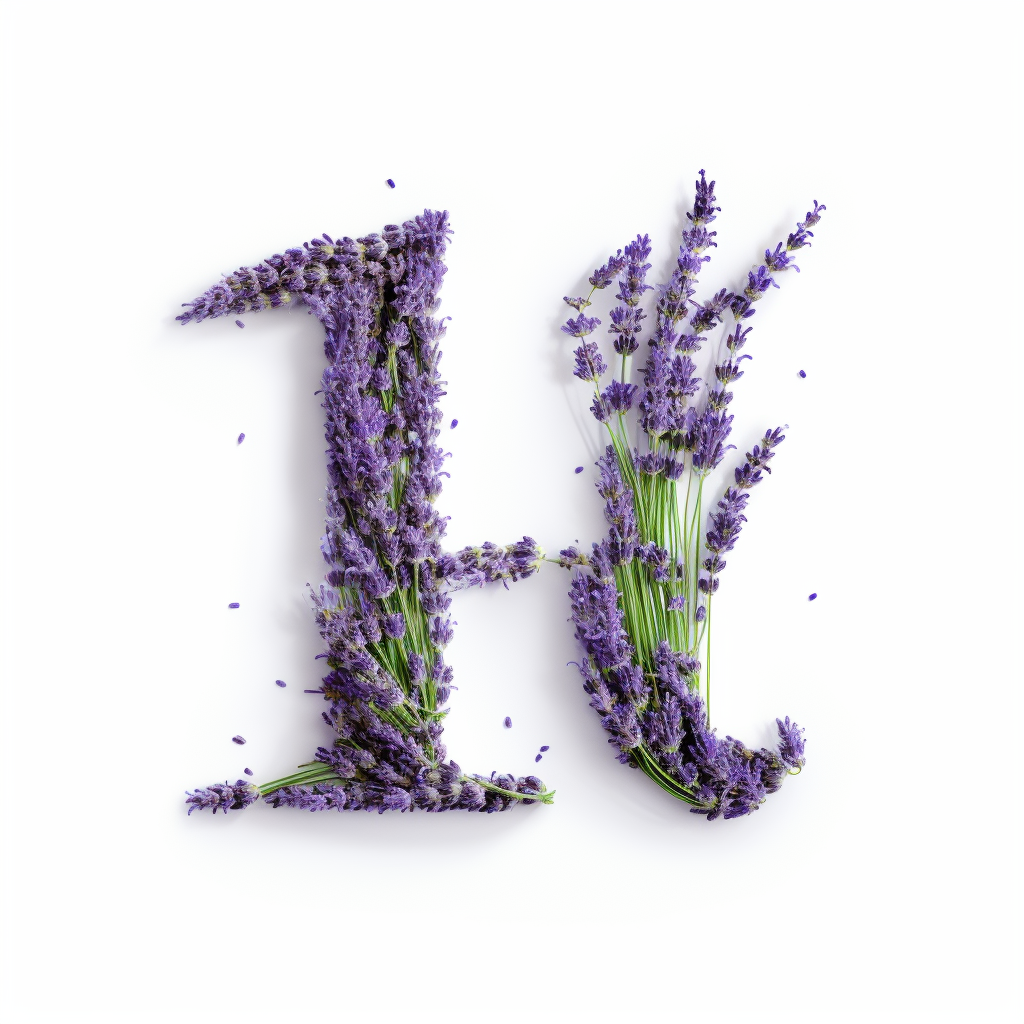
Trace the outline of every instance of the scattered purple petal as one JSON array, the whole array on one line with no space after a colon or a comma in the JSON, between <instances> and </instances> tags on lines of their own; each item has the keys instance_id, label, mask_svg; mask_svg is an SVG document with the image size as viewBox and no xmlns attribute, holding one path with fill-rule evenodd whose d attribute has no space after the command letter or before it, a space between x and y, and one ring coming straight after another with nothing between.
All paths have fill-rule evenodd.
<instances>
[{"instance_id":1,"label":"scattered purple petal","mask_svg":"<svg viewBox=\"0 0 1024 1024\"><path fill-rule=\"evenodd\" d=\"M546 752L551 748L547 745L544 745L540 747L540 752L542 753Z\"/></svg>"},{"instance_id":2,"label":"scattered purple petal","mask_svg":"<svg viewBox=\"0 0 1024 1024\"><path fill-rule=\"evenodd\" d=\"M238 609L240 606L239 602L231 602L228 606L229 609Z\"/></svg>"},{"instance_id":3,"label":"scattered purple petal","mask_svg":"<svg viewBox=\"0 0 1024 1024\"><path fill-rule=\"evenodd\" d=\"M814 601L817 597L818 596L816 592L809 594L808 600L810 601Z\"/></svg>"},{"instance_id":4,"label":"scattered purple petal","mask_svg":"<svg viewBox=\"0 0 1024 1024\"><path fill-rule=\"evenodd\" d=\"M450 426L450 429L454 429L458 424L458 419L452 419Z\"/></svg>"},{"instance_id":5,"label":"scattered purple petal","mask_svg":"<svg viewBox=\"0 0 1024 1024\"><path fill-rule=\"evenodd\" d=\"M232 742L239 745L244 745L246 742L245 738L239 735L235 735L237 736L232 737Z\"/></svg>"},{"instance_id":6,"label":"scattered purple petal","mask_svg":"<svg viewBox=\"0 0 1024 1024\"><path fill-rule=\"evenodd\" d=\"M392 190L396 187L394 182L391 178L387 178L389 179L386 179L386 183Z\"/></svg>"},{"instance_id":7,"label":"scattered purple petal","mask_svg":"<svg viewBox=\"0 0 1024 1024\"><path fill-rule=\"evenodd\" d=\"M240 320L235 319L235 322L236 326L240 328L244 328L245 324Z\"/></svg>"},{"instance_id":8,"label":"scattered purple petal","mask_svg":"<svg viewBox=\"0 0 1024 1024\"><path fill-rule=\"evenodd\" d=\"M538 753L535 758L535 762L540 762L542 759L542 754Z\"/></svg>"},{"instance_id":9,"label":"scattered purple petal","mask_svg":"<svg viewBox=\"0 0 1024 1024\"><path fill-rule=\"evenodd\" d=\"M239 434L237 440L236 444L240 444L244 441L245 437L245 436L244 432Z\"/></svg>"},{"instance_id":10,"label":"scattered purple petal","mask_svg":"<svg viewBox=\"0 0 1024 1024\"><path fill-rule=\"evenodd\" d=\"M577 475L583 472L584 468L583 466L577 466L574 471Z\"/></svg>"},{"instance_id":11,"label":"scattered purple petal","mask_svg":"<svg viewBox=\"0 0 1024 1024\"><path fill-rule=\"evenodd\" d=\"M798 375L802 378L806 378L807 375L805 371L801 369Z\"/></svg>"},{"instance_id":12,"label":"scattered purple petal","mask_svg":"<svg viewBox=\"0 0 1024 1024\"><path fill-rule=\"evenodd\" d=\"M512 721L510 716L506 716L504 720L504 728L509 729L512 727Z\"/></svg>"},{"instance_id":13,"label":"scattered purple petal","mask_svg":"<svg viewBox=\"0 0 1024 1024\"><path fill-rule=\"evenodd\" d=\"M243 769L245 774L250 776L254 775L251 769L247 767Z\"/></svg>"},{"instance_id":14,"label":"scattered purple petal","mask_svg":"<svg viewBox=\"0 0 1024 1024\"><path fill-rule=\"evenodd\" d=\"M286 682L282 680L279 679L275 681L275 682L277 686L283 688L287 686Z\"/></svg>"}]
</instances>

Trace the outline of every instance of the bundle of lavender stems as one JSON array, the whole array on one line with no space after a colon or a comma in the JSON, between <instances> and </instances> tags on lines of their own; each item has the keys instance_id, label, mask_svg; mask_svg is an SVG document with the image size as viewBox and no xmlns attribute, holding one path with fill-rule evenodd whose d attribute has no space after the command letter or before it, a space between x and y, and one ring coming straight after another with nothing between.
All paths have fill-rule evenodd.
<instances>
[{"instance_id":1,"label":"bundle of lavender stems","mask_svg":"<svg viewBox=\"0 0 1024 1024\"><path fill-rule=\"evenodd\" d=\"M645 234L623 248L589 278L590 294L564 301L578 312L561 329L577 340L574 375L594 386L593 414L607 430L609 444L597 464L609 533L587 553L571 547L560 552L560 564L573 571L570 596L584 687L622 763L642 771L663 789L709 819L739 817L753 811L805 764L803 730L787 718L778 720L778 749L751 749L732 737L720 738L709 724L711 607L726 561L743 527L750 490L771 473L769 464L784 436L780 427L768 429L734 470L733 481L717 500L705 493L705 480L727 455L733 420L731 386L743 376L744 349L756 303L790 269L798 270L790 254L807 245L825 207L816 203L797 228L751 271L742 292L719 291L704 302L694 300L698 275L714 246L715 186L701 170L675 270L666 284L657 286L655 315L640 383L630 382L630 359L640 345L651 243ZM620 363L602 388L608 367L595 340L585 340L602 321L584 314L596 290L619 284L609 328ZM726 317L731 317L731 331L716 343L713 380L702 386L695 357Z\"/></svg>"},{"instance_id":2,"label":"bundle of lavender stems","mask_svg":"<svg viewBox=\"0 0 1024 1024\"><path fill-rule=\"evenodd\" d=\"M328 567L325 582L312 594L327 668L320 690L327 707L322 716L336 737L291 775L256 787L242 779L188 793L189 809L233 810L245 807L261 796L274 806L346 810L503 811L518 803L550 803L553 796L535 776L468 774L447 757L442 730L453 674L442 653L452 638L451 593L463 587L523 579L535 573L544 554L530 537L505 547L488 543L451 554L441 549L447 520L436 512L445 453L437 443L443 392L439 369L444 321L435 317L450 231L447 212L424 211L424 215L363 238L318 239L231 275L190 304L178 319L182 324L302 302L323 324L328 365L322 377L329 481L323 555Z\"/></svg>"}]
</instances>

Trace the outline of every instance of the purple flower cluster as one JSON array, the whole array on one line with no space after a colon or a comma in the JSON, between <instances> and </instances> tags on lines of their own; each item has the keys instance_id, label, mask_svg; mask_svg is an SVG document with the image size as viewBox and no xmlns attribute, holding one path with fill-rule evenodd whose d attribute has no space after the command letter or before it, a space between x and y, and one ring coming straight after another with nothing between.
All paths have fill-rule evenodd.
<instances>
[{"instance_id":1,"label":"purple flower cluster","mask_svg":"<svg viewBox=\"0 0 1024 1024\"><path fill-rule=\"evenodd\" d=\"M609 535L585 554L574 547L562 550L559 563L573 572L570 595L575 633L585 655L579 665L585 689L622 762L642 770L667 791L709 818L742 816L754 810L805 762L802 730L788 719L778 721L780 748L752 750L730 736L721 740L709 725L710 673L710 603L744 523L750 489L763 480L783 429L769 430L734 472L734 480L709 515L703 538L699 528L705 479L730 450L732 385L742 377L753 307L793 263L791 253L807 244L824 208L817 203L786 241L769 250L738 291L720 290L701 303L695 299L698 276L715 242L716 186L701 169L692 210L669 281L655 288L654 318L640 384L630 383L627 359L637 348L645 314L641 307L651 249L649 237L639 236L590 277L591 295L564 301L581 311L596 291L618 281L617 305L610 315L615 350L622 358L622 372L603 389L601 379L608 369L598 342L581 340L600 323L597 317L571 319L562 331L582 341L575 352L575 375L594 386L593 414L608 430L611 443L597 464ZM712 362L713 380L701 381L696 360L704 343L731 312L732 328ZM636 397L640 447L633 444L623 419ZM681 510L676 486L685 475L689 480Z\"/></svg>"},{"instance_id":2,"label":"purple flower cluster","mask_svg":"<svg viewBox=\"0 0 1024 1024\"><path fill-rule=\"evenodd\" d=\"M188 793L186 802L189 806L188 812L189 816L194 810L210 810L214 814L219 810L225 813L229 810L243 809L255 801L260 795L259 790L253 785L240 778L233 786L227 781L223 784L216 784Z\"/></svg>"},{"instance_id":3,"label":"purple flower cluster","mask_svg":"<svg viewBox=\"0 0 1024 1024\"><path fill-rule=\"evenodd\" d=\"M452 687L452 670L442 655L453 634L450 593L462 587L519 580L535 573L544 555L529 536L505 548L489 543L450 554L441 548L447 520L436 511L446 455L437 442L441 425L439 360L444 321L434 316L445 268L442 260L450 233L447 214L428 211L413 220L358 240L322 238L235 273L194 301L178 319L183 323L302 301L324 326L327 364L321 383L326 422L328 480L325 534L320 544L328 573L313 598L328 671L319 690L327 707L321 715L337 736L294 774L259 788L269 803L313 810L504 810L516 803L548 802L551 796L535 776L469 775L447 757L441 729ZM225 810L247 805L256 791L240 782L243 790L212 787L189 796L191 806Z\"/></svg>"}]
</instances>

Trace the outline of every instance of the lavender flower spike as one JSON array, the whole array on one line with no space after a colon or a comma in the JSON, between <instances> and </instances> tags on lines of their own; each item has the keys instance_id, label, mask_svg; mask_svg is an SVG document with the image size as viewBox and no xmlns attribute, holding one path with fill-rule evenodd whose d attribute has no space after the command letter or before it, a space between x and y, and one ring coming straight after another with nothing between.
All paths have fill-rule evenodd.
<instances>
[{"instance_id":1,"label":"lavender flower spike","mask_svg":"<svg viewBox=\"0 0 1024 1024\"><path fill-rule=\"evenodd\" d=\"M790 252L805 245L824 208L817 204L786 242L765 250L764 261L748 273L745 285L733 292L723 288L699 302L695 297L698 276L716 243L709 227L720 210L713 188L701 169L675 269L656 293L655 318L637 406L639 445L625 415L633 407L635 386L627 381L625 357L636 349L650 242L645 235L628 245L617 268L620 305L612 310L610 331L623 358L623 374L595 397L593 411L608 432L610 444L597 464L609 533L586 553L573 546L560 551L559 563L573 574L569 593L584 689L620 762L642 771L662 789L708 819L741 817L752 812L806 763L803 730L788 718L778 720L778 749L752 749L730 736L720 737L710 725L711 665L711 610L727 560L746 524L751 490L765 479L785 428L768 429L733 472L733 480L704 520L706 479L731 449L733 387L744 375L749 355L744 353L755 305L794 264ZM733 314L732 331L720 341L703 385L696 360L703 344L728 311ZM577 349L575 375L596 385L596 346ZM590 283L605 285L611 271L605 267Z\"/></svg>"},{"instance_id":2,"label":"lavender flower spike","mask_svg":"<svg viewBox=\"0 0 1024 1024\"><path fill-rule=\"evenodd\" d=\"M227 782L187 793L188 815L197 809L208 810L215 814L219 810L226 814L230 810L243 809L258 799L260 792L256 787L240 778L233 786Z\"/></svg>"}]
</instances>

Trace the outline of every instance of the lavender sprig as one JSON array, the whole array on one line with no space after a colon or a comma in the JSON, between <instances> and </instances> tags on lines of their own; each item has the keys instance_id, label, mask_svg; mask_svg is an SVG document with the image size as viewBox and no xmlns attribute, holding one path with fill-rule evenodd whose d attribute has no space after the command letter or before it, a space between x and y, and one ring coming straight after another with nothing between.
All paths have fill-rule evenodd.
<instances>
[{"instance_id":1,"label":"lavender sprig","mask_svg":"<svg viewBox=\"0 0 1024 1024\"><path fill-rule=\"evenodd\" d=\"M190 809L240 810L261 794L270 804L314 810L503 811L517 803L551 802L552 795L535 776L468 774L448 758L441 732L454 676L442 653L452 638L451 593L463 587L520 580L535 573L544 554L530 537L504 547L488 543L449 554L442 547L447 520L436 511L446 455L438 443L444 382L438 376L444 320L435 318L449 232L447 213L425 211L422 216L357 240L322 238L235 273L189 304L179 320L186 323L299 301L324 324L327 365L321 380L327 446L326 530L320 545L327 568L324 582L312 594L327 670L319 690L325 706L321 717L335 733L334 742L291 775L262 785L212 786L189 794ZM593 329L581 312L573 328L579 337Z\"/></svg>"},{"instance_id":2,"label":"lavender sprig","mask_svg":"<svg viewBox=\"0 0 1024 1024\"><path fill-rule=\"evenodd\" d=\"M595 386L594 415L607 429L610 443L598 464L609 534L588 553L573 547L562 550L559 563L573 572L570 594L572 617L583 655L579 667L591 705L598 713L620 761L646 773L658 785L708 818L748 815L805 763L802 730L788 719L778 720L779 748L753 750L731 737L720 738L710 726L711 602L745 522L750 489L762 481L783 435L782 428L770 429L734 471L734 477L701 530L704 482L731 448L733 385L743 377L753 307L794 263L790 254L807 244L824 208L817 203L786 241L767 251L736 293L723 288L701 303L695 299L697 278L716 240L710 226L719 210L713 188L702 169L675 268L667 282L656 289L655 320L636 408L643 451L631 444L623 416L633 403L626 359L636 349L650 242L643 235L590 278L596 290L620 275L619 305L610 314L616 349L622 356L621 378L602 390L599 379L607 369L597 343L590 341L576 351L576 375ZM733 326L713 362L713 378L702 389L695 359L705 340L731 311ZM677 486L685 475L686 487L682 496Z\"/></svg>"}]
</instances>

